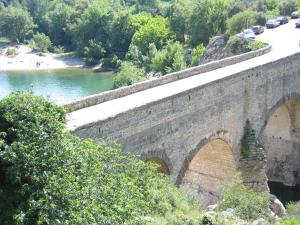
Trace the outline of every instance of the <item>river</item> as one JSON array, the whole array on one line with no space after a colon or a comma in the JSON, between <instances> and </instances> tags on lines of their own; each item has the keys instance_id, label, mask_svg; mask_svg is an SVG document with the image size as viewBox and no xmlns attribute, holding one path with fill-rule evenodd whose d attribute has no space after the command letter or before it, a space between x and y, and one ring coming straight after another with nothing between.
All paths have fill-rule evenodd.
<instances>
[{"instance_id":1,"label":"river","mask_svg":"<svg viewBox=\"0 0 300 225\"><path fill-rule=\"evenodd\" d=\"M0 72L0 98L2 98L17 90L32 90L37 95L41 95L58 104L68 103L77 99L112 89L114 73L112 72L105 72L97 73L87 69L65 69L61 70L45 71Z\"/></svg>"}]
</instances>

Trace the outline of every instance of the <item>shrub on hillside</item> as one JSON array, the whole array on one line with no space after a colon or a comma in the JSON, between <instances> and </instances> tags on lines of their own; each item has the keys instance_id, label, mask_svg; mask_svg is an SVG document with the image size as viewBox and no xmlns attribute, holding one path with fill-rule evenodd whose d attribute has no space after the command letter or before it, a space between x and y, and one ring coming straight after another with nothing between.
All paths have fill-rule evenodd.
<instances>
[{"instance_id":1,"label":"shrub on hillside","mask_svg":"<svg viewBox=\"0 0 300 225\"><path fill-rule=\"evenodd\" d=\"M31 40L31 41L30 45L32 49L42 52L47 52L52 45L50 38L46 35L42 33L36 33Z\"/></svg>"},{"instance_id":2,"label":"shrub on hillside","mask_svg":"<svg viewBox=\"0 0 300 225\"><path fill-rule=\"evenodd\" d=\"M240 175L237 175L232 181L224 183L222 187L221 196L221 201L219 207L220 210L225 210L228 208L234 208L236 211L236 215L242 219L249 220L253 220L259 218L267 218L269 212L270 206L270 201L268 196L264 193L259 193L245 186Z\"/></svg>"},{"instance_id":3,"label":"shrub on hillside","mask_svg":"<svg viewBox=\"0 0 300 225\"><path fill-rule=\"evenodd\" d=\"M267 46L268 45L264 42L257 40L250 42L246 47L247 50L250 51L254 51L258 50Z\"/></svg>"},{"instance_id":4,"label":"shrub on hillside","mask_svg":"<svg viewBox=\"0 0 300 225\"><path fill-rule=\"evenodd\" d=\"M131 62L126 62L126 61L121 63L120 70L114 78L113 81L113 87L115 88L119 88L119 87L131 85L138 82L146 80L146 78L144 75L145 71L143 69L139 68L136 66Z\"/></svg>"},{"instance_id":5,"label":"shrub on hillside","mask_svg":"<svg viewBox=\"0 0 300 225\"><path fill-rule=\"evenodd\" d=\"M40 97L36 97L29 93L16 92L0 101L0 225L46 224L109 224L113 225L124 224L141 224L144 217L154 215L163 216L174 211L185 212L180 206L184 203L187 212L193 210L186 197L180 193L178 189L172 186L166 177L155 172L155 167L151 164L147 164L128 154L123 153L118 146L110 146L100 143L96 144L89 140L81 140L73 136L65 130L65 114L64 109Z\"/></svg>"},{"instance_id":6,"label":"shrub on hillside","mask_svg":"<svg viewBox=\"0 0 300 225\"><path fill-rule=\"evenodd\" d=\"M205 47L203 44L201 44L199 45L192 50L192 60L191 64L192 66L196 66L199 65L201 57L202 57L204 53L206 48Z\"/></svg>"},{"instance_id":7,"label":"shrub on hillside","mask_svg":"<svg viewBox=\"0 0 300 225\"><path fill-rule=\"evenodd\" d=\"M102 43L94 40L90 40L88 44L89 45L84 48L84 57L85 63L88 65L92 65L97 64L101 61L100 60L104 55L106 51L105 50L102 46Z\"/></svg>"},{"instance_id":8,"label":"shrub on hillside","mask_svg":"<svg viewBox=\"0 0 300 225\"><path fill-rule=\"evenodd\" d=\"M165 48L159 51L157 51L153 58L151 62L150 68L154 71L157 72L161 72L164 74L173 72L181 70L186 68L187 67L186 62L186 58L185 51L183 47L179 42L174 42L176 43L169 42Z\"/></svg>"},{"instance_id":9,"label":"shrub on hillside","mask_svg":"<svg viewBox=\"0 0 300 225\"><path fill-rule=\"evenodd\" d=\"M287 207L286 214L287 212L286 218L289 219L296 219L300 220L300 200L299 202L289 203L287 206Z\"/></svg>"}]
</instances>

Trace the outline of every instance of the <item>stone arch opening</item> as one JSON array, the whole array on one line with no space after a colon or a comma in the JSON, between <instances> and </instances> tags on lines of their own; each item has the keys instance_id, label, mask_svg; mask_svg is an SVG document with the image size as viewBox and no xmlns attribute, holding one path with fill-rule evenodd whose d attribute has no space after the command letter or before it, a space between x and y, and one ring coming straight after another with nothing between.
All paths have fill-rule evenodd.
<instances>
[{"instance_id":1,"label":"stone arch opening","mask_svg":"<svg viewBox=\"0 0 300 225\"><path fill-rule=\"evenodd\" d=\"M166 163L165 162L165 161L158 157L152 157L150 158L145 160L145 162L150 162L155 164L158 165L157 170L157 172L162 173L166 175L170 175L170 171Z\"/></svg>"},{"instance_id":2,"label":"stone arch opening","mask_svg":"<svg viewBox=\"0 0 300 225\"><path fill-rule=\"evenodd\" d=\"M267 163L266 172L269 182L270 192L276 195L283 203L293 200L300 200L300 194L296 193L300 191L300 187L295 189L295 193L294 195L291 187L295 187L300 184L300 103L299 99L290 98L282 101L272 110L266 123L261 133L261 140L266 152ZM286 194L284 190L289 190L289 196L285 196Z\"/></svg>"},{"instance_id":3,"label":"stone arch opening","mask_svg":"<svg viewBox=\"0 0 300 225\"><path fill-rule=\"evenodd\" d=\"M228 143L221 139L216 139L211 141L199 148L196 154L192 159L189 164L183 177L181 182L180 187L192 195L199 198L202 206L205 207L210 204L213 204L217 202L219 197L219 188L221 183L225 180L233 178L237 170L235 161L232 149Z\"/></svg>"}]
</instances>

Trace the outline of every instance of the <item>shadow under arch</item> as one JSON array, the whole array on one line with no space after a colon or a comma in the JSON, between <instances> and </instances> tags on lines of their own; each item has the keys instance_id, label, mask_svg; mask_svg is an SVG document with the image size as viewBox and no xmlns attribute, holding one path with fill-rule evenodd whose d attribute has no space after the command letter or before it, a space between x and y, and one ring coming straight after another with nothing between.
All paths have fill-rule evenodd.
<instances>
[{"instance_id":1,"label":"shadow under arch","mask_svg":"<svg viewBox=\"0 0 300 225\"><path fill-rule=\"evenodd\" d=\"M295 92L293 92L283 97L278 101L277 101L275 105L270 108L272 109L269 109L266 115L264 123L260 129L258 135L259 133L259 137L261 137L271 117L278 108L282 105L288 102L289 101L295 101L300 102L300 94Z\"/></svg>"},{"instance_id":2,"label":"shadow under arch","mask_svg":"<svg viewBox=\"0 0 300 225\"><path fill-rule=\"evenodd\" d=\"M166 175L170 175L172 170L172 165L170 160L165 151L161 150L163 151L150 151L146 153L142 154L140 158L145 162L151 162L158 165L157 171Z\"/></svg>"},{"instance_id":3,"label":"shadow under arch","mask_svg":"<svg viewBox=\"0 0 300 225\"><path fill-rule=\"evenodd\" d=\"M203 139L197 147L197 148L192 151L188 157L181 173L180 181L178 181L178 185L183 189L195 197L199 198L202 206L205 207L210 204L214 204L218 201L220 192L219 186L224 180L228 180L233 178L236 173L237 169L234 154L231 147L226 140L219 137L216 137L212 139Z\"/></svg>"},{"instance_id":4,"label":"shadow under arch","mask_svg":"<svg viewBox=\"0 0 300 225\"><path fill-rule=\"evenodd\" d=\"M289 186L293 186L300 183L300 166L299 162L300 160L300 94L296 93L292 93L282 98L270 109L266 115L266 119L259 133L259 138L265 149L267 162L266 172L269 182L278 182Z\"/></svg>"},{"instance_id":5,"label":"shadow under arch","mask_svg":"<svg viewBox=\"0 0 300 225\"><path fill-rule=\"evenodd\" d=\"M217 140L217 139L222 141L229 145L233 155L233 153L231 144L231 140L227 138L225 134L226 134L229 132L222 130L218 131L217 130L216 134L213 134L209 137L208 138L206 137L201 140L195 148L190 151L188 155L185 159L182 167L181 170L180 170L175 183L176 186L180 186L180 185L185 174L188 169L191 162L194 158L199 152L203 147L212 141Z\"/></svg>"}]
</instances>

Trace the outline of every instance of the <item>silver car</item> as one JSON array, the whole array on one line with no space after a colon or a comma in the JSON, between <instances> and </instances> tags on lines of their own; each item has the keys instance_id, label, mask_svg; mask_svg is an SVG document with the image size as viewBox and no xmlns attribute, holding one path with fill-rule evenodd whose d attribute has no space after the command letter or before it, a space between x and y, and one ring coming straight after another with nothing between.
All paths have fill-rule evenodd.
<instances>
[{"instance_id":1,"label":"silver car","mask_svg":"<svg viewBox=\"0 0 300 225\"><path fill-rule=\"evenodd\" d=\"M300 27L300 19L297 19L295 22L295 27L298 28Z\"/></svg>"}]
</instances>

